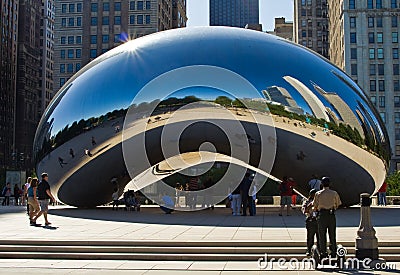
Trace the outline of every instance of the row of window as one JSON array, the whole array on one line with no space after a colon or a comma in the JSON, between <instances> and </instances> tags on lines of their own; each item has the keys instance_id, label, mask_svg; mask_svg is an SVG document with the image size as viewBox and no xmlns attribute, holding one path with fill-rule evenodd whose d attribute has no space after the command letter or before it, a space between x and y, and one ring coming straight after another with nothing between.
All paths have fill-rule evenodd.
<instances>
[{"instance_id":1,"label":"row of window","mask_svg":"<svg viewBox=\"0 0 400 275\"><path fill-rule=\"evenodd\" d=\"M82 50L80 49L64 49L60 50L60 55L61 59L65 59L67 57L68 59L77 58L81 58L82 54Z\"/></svg>"},{"instance_id":2,"label":"row of window","mask_svg":"<svg viewBox=\"0 0 400 275\"><path fill-rule=\"evenodd\" d=\"M129 18L129 24L137 24L139 25L144 24L151 24L151 16L149 15L130 15ZM102 25L109 25L109 16L103 16L101 21ZM121 25L121 17L119 16L114 16L114 25ZM91 26L97 26L98 24L98 18L96 17L91 17ZM135 19L136 17L136 21Z\"/></svg>"},{"instance_id":3,"label":"row of window","mask_svg":"<svg viewBox=\"0 0 400 275\"><path fill-rule=\"evenodd\" d=\"M60 73L66 73L64 72L71 73L77 72L79 71L81 67L81 63L74 63L76 64L70 63L66 63L68 64L60 64Z\"/></svg>"},{"instance_id":4,"label":"row of window","mask_svg":"<svg viewBox=\"0 0 400 275\"><path fill-rule=\"evenodd\" d=\"M82 26L82 17L78 17L74 18L75 17L72 17L68 18L61 18L61 26L64 27L71 27L78 26L78 27Z\"/></svg>"},{"instance_id":5,"label":"row of window","mask_svg":"<svg viewBox=\"0 0 400 275\"><path fill-rule=\"evenodd\" d=\"M377 97L378 99L379 104L378 106L382 108L386 107L385 106L386 98L385 96L371 96L370 98L372 103L375 105L377 104ZM399 108L400 108L400 96L394 96L394 107ZM400 114L400 112L394 112L399 114ZM395 115L396 118L399 115ZM400 123L400 121L395 122L398 123Z\"/></svg>"},{"instance_id":6,"label":"row of window","mask_svg":"<svg viewBox=\"0 0 400 275\"><path fill-rule=\"evenodd\" d=\"M385 75L384 66L386 65L382 64L370 64L369 71L369 75L371 75L372 76L377 74L382 76ZM351 69L350 67L351 75L353 76L357 76L358 74L358 68L357 64L351 64ZM393 72L392 70L393 75L400 75L399 64L393 64Z\"/></svg>"},{"instance_id":7,"label":"row of window","mask_svg":"<svg viewBox=\"0 0 400 275\"><path fill-rule=\"evenodd\" d=\"M383 18L382 16L372 17L374 16L369 16L367 19L368 24L368 28L372 28L376 26L376 27L381 28L383 27ZM357 26L357 18L355 17L351 17L349 18L350 28L356 28ZM398 27L398 17L396 16L391 16L391 27L395 28Z\"/></svg>"},{"instance_id":8,"label":"row of window","mask_svg":"<svg viewBox=\"0 0 400 275\"><path fill-rule=\"evenodd\" d=\"M375 9L373 8L379 9L386 8L383 4L383 0L367 0L367 8L370 9ZM398 0L390 0L390 8L398 8ZM356 9L356 0L349 0L349 9Z\"/></svg>"},{"instance_id":9,"label":"row of window","mask_svg":"<svg viewBox=\"0 0 400 275\"><path fill-rule=\"evenodd\" d=\"M370 92L376 92L377 90L377 81L375 80L370 80L370 86L369 88ZM385 80L378 80L378 91L380 92L384 92L385 90ZM396 91L400 91L400 81L398 80L394 80L393 83L393 90Z\"/></svg>"},{"instance_id":10,"label":"row of window","mask_svg":"<svg viewBox=\"0 0 400 275\"><path fill-rule=\"evenodd\" d=\"M102 10L105 11L110 11L110 3L108 2L103 2L102 5ZM91 12L97 12L99 7L98 3L91 3ZM121 11L121 2L114 2L114 11Z\"/></svg>"},{"instance_id":11,"label":"row of window","mask_svg":"<svg viewBox=\"0 0 400 275\"><path fill-rule=\"evenodd\" d=\"M375 37L375 33L371 32L369 32L368 35L368 42L371 43L375 43L375 42L379 43L383 43L383 33L381 32L376 33L376 40ZM392 43L398 43L399 41L399 37L398 32L393 32L391 33ZM350 35L350 43L355 44L357 43L357 33L355 32L351 32Z\"/></svg>"},{"instance_id":12,"label":"row of window","mask_svg":"<svg viewBox=\"0 0 400 275\"><path fill-rule=\"evenodd\" d=\"M68 45L75 44L82 44L82 37L80 36L62 36L60 39L60 43L63 44L70 44Z\"/></svg>"},{"instance_id":13,"label":"row of window","mask_svg":"<svg viewBox=\"0 0 400 275\"><path fill-rule=\"evenodd\" d=\"M150 10L151 8L151 1L130 1L129 4L129 10ZM102 6L102 11L110 11L110 3L108 2L103 2L101 8ZM91 12L98 12L99 10L99 4L97 3L91 3ZM121 2L114 2L114 11L121 11Z\"/></svg>"},{"instance_id":14,"label":"row of window","mask_svg":"<svg viewBox=\"0 0 400 275\"><path fill-rule=\"evenodd\" d=\"M98 36L96 35L91 35L90 38L90 44L97 44L98 42ZM109 41L109 35L101 35L101 39L102 43L108 43ZM121 39L120 34L115 34L114 37L114 43L117 43L121 41Z\"/></svg>"},{"instance_id":15,"label":"row of window","mask_svg":"<svg viewBox=\"0 0 400 275\"><path fill-rule=\"evenodd\" d=\"M72 3L70 4L62 4L61 7L61 12L63 13L67 13L82 12L82 3L75 3L77 4ZM75 8L76 6L76 10Z\"/></svg>"},{"instance_id":16,"label":"row of window","mask_svg":"<svg viewBox=\"0 0 400 275\"><path fill-rule=\"evenodd\" d=\"M358 58L358 53L357 48L351 48L350 51L350 59L355 60ZM399 59L399 48L393 48L392 51L392 58L395 59ZM369 59L375 59L375 50L377 49L371 48L369 50ZM378 58L379 59L383 59L384 57L384 53L383 49L379 48L378 50L377 48Z\"/></svg>"}]
</instances>

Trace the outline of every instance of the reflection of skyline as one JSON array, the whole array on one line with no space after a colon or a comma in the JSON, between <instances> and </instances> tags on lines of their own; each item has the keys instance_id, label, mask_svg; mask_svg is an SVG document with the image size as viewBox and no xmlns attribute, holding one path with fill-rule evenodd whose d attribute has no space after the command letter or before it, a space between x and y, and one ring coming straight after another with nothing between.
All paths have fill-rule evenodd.
<instances>
[{"instance_id":1,"label":"reflection of skyline","mask_svg":"<svg viewBox=\"0 0 400 275\"><path fill-rule=\"evenodd\" d=\"M270 103L274 104L279 103L279 104L284 106L286 111L296 113L300 115L303 115L304 113L303 109L299 107L297 103L292 97L288 91L285 88L276 86L272 86L267 88L267 89L262 91L264 95Z\"/></svg>"}]
</instances>

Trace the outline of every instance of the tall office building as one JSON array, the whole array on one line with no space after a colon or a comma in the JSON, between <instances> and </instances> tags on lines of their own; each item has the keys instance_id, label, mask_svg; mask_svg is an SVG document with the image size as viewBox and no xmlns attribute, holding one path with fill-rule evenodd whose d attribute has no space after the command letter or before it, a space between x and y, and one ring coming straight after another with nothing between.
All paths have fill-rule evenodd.
<instances>
[{"instance_id":1,"label":"tall office building","mask_svg":"<svg viewBox=\"0 0 400 275\"><path fill-rule=\"evenodd\" d=\"M210 0L210 26L227 26L244 28L247 25L255 25L259 24L259 0Z\"/></svg>"},{"instance_id":2,"label":"tall office building","mask_svg":"<svg viewBox=\"0 0 400 275\"><path fill-rule=\"evenodd\" d=\"M16 81L17 59L18 16L18 11L19 7L18 0L12 0L8 1L1 1L0 4L0 169L6 169L15 157L14 153L15 137L15 113Z\"/></svg>"},{"instance_id":3,"label":"tall office building","mask_svg":"<svg viewBox=\"0 0 400 275\"><path fill-rule=\"evenodd\" d=\"M159 31L186 26L186 0L163 0L129 1L101 0L82 1L60 0L56 2L54 69L54 92L58 91L61 86L82 67L98 56L123 43L127 40L136 38Z\"/></svg>"},{"instance_id":4,"label":"tall office building","mask_svg":"<svg viewBox=\"0 0 400 275\"><path fill-rule=\"evenodd\" d=\"M399 0L329 0L330 50L331 60L355 79L358 83L369 96L377 108L387 128L392 148L392 167L400 171L400 85L399 52L399 21L400 17Z\"/></svg>"},{"instance_id":5,"label":"tall office building","mask_svg":"<svg viewBox=\"0 0 400 275\"><path fill-rule=\"evenodd\" d=\"M327 0L294 0L294 36L295 42L311 49L329 59L329 43L328 36L329 38L328 9Z\"/></svg>"}]
</instances>

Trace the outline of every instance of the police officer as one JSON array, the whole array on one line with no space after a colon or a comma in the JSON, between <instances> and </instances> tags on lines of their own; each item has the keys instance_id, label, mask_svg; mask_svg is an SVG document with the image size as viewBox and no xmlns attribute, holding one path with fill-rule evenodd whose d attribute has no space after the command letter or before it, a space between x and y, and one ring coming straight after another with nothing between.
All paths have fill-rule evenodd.
<instances>
[{"instance_id":1,"label":"police officer","mask_svg":"<svg viewBox=\"0 0 400 275\"><path fill-rule=\"evenodd\" d=\"M314 203L314 210L318 211L317 224L318 222L319 247L321 255L321 259L327 257L327 252L326 245L327 241L326 236L326 231L328 231L330 244L331 256L335 257L337 248L336 243L336 225L335 210L341 205L341 201L339 196L337 192L329 188L330 184L330 177L323 177L321 181L322 182L323 190L317 192L315 196Z\"/></svg>"},{"instance_id":2,"label":"police officer","mask_svg":"<svg viewBox=\"0 0 400 275\"><path fill-rule=\"evenodd\" d=\"M302 205L302 211L306 218L307 240L307 246L306 255L309 256L311 255L311 249L314 244L315 235L317 238L317 246L319 242L318 235L318 227L316 215L318 213L314 211L313 204L314 199L317 191L316 189L311 189L313 190L310 190L308 199L304 200L303 204Z\"/></svg>"}]
</instances>

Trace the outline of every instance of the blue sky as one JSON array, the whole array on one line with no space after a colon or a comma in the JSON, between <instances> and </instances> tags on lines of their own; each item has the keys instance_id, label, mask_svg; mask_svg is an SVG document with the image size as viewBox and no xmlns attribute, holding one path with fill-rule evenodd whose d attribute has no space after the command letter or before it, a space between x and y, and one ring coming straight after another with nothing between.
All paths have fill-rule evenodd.
<instances>
[{"instance_id":1,"label":"blue sky","mask_svg":"<svg viewBox=\"0 0 400 275\"><path fill-rule=\"evenodd\" d=\"M293 0L260 0L260 21L263 25L263 30L274 30L274 17L285 17L287 21L293 21ZM209 23L209 0L187 0L187 11L189 19L187 23L188 27L193 26L207 26Z\"/></svg>"}]
</instances>

